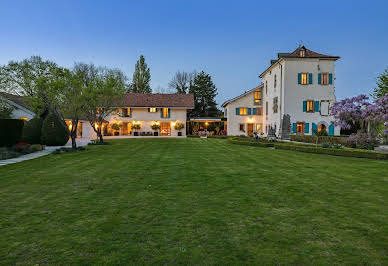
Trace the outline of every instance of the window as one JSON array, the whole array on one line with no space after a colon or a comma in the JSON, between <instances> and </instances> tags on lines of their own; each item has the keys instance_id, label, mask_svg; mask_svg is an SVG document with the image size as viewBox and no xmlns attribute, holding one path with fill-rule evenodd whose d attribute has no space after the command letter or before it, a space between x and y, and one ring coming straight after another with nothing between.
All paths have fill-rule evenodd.
<instances>
[{"instance_id":1,"label":"window","mask_svg":"<svg viewBox=\"0 0 388 266\"><path fill-rule=\"evenodd\" d=\"M265 85L266 95L268 95L268 86L266 85L268 85L266 80Z\"/></svg>"},{"instance_id":2,"label":"window","mask_svg":"<svg viewBox=\"0 0 388 266\"><path fill-rule=\"evenodd\" d=\"M258 107L260 108L256 108L256 115L261 116L262 114L262 107Z\"/></svg>"},{"instance_id":3,"label":"window","mask_svg":"<svg viewBox=\"0 0 388 266\"><path fill-rule=\"evenodd\" d=\"M314 101L310 101L312 100L306 102L306 112L314 112L315 110Z\"/></svg>"},{"instance_id":4,"label":"window","mask_svg":"<svg viewBox=\"0 0 388 266\"><path fill-rule=\"evenodd\" d=\"M170 136L170 123L168 122L163 122L161 123L160 124L160 128L161 136ZM165 108L163 109L167 109L169 108Z\"/></svg>"},{"instance_id":5,"label":"window","mask_svg":"<svg viewBox=\"0 0 388 266\"><path fill-rule=\"evenodd\" d=\"M276 88L277 80L277 76L275 73L274 78L274 88Z\"/></svg>"},{"instance_id":6,"label":"window","mask_svg":"<svg viewBox=\"0 0 388 266\"><path fill-rule=\"evenodd\" d=\"M239 124L239 130L243 132L245 132L245 124Z\"/></svg>"},{"instance_id":7,"label":"window","mask_svg":"<svg viewBox=\"0 0 388 266\"><path fill-rule=\"evenodd\" d=\"M169 108L162 108L162 118L169 118Z\"/></svg>"},{"instance_id":8,"label":"window","mask_svg":"<svg viewBox=\"0 0 388 266\"><path fill-rule=\"evenodd\" d=\"M246 110L249 108L244 107L240 107L240 113L238 114L243 115L247 115L248 111Z\"/></svg>"},{"instance_id":9,"label":"window","mask_svg":"<svg viewBox=\"0 0 388 266\"><path fill-rule=\"evenodd\" d=\"M156 113L157 112L157 108L148 108L148 112L152 113Z\"/></svg>"},{"instance_id":10,"label":"window","mask_svg":"<svg viewBox=\"0 0 388 266\"><path fill-rule=\"evenodd\" d=\"M254 93L254 104L257 105L261 105L262 103L262 93L261 88L258 88Z\"/></svg>"},{"instance_id":11,"label":"window","mask_svg":"<svg viewBox=\"0 0 388 266\"><path fill-rule=\"evenodd\" d=\"M121 108L121 117L129 117L130 115L130 108Z\"/></svg>"},{"instance_id":12,"label":"window","mask_svg":"<svg viewBox=\"0 0 388 266\"><path fill-rule=\"evenodd\" d=\"M328 83L328 73L321 73L321 85L328 85L329 81Z\"/></svg>"},{"instance_id":13,"label":"window","mask_svg":"<svg viewBox=\"0 0 388 266\"><path fill-rule=\"evenodd\" d=\"M301 73L301 85L307 85L309 83L308 80L308 73Z\"/></svg>"},{"instance_id":14,"label":"window","mask_svg":"<svg viewBox=\"0 0 388 266\"><path fill-rule=\"evenodd\" d=\"M226 118L227 116L227 108L225 108L224 115Z\"/></svg>"},{"instance_id":15,"label":"window","mask_svg":"<svg viewBox=\"0 0 388 266\"><path fill-rule=\"evenodd\" d=\"M262 132L262 124L256 124L256 130L258 133Z\"/></svg>"},{"instance_id":16,"label":"window","mask_svg":"<svg viewBox=\"0 0 388 266\"><path fill-rule=\"evenodd\" d=\"M304 122L298 122L297 125L297 133L304 133Z\"/></svg>"},{"instance_id":17,"label":"window","mask_svg":"<svg viewBox=\"0 0 388 266\"><path fill-rule=\"evenodd\" d=\"M301 57L305 57L305 50L301 49L303 50L300 50L299 55Z\"/></svg>"},{"instance_id":18,"label":"window","mask_svg":"<svg viewBox=\"0 0 388 266\"><path fill-rule=\"evenodd\" d=\"M266 115L268 115L268 102L266 102Z\"/></svg>"},{"instance_id":19,"label":"window","mask_svg":"<svg viewBox=\"0 0 388 266\"><path fill-rule=\"evenodd\" d=\"M276 113L278 112L278 97L274 97L273 100L273 112Z\"/></svg>"}]
</instances>

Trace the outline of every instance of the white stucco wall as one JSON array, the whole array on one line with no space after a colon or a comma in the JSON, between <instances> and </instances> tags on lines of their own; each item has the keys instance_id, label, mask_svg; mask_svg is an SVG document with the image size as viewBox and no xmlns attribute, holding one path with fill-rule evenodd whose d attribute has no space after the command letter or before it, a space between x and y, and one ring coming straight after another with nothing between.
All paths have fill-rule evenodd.
<instances>
[{"instance_id":1,"label":"white stucco wall","mask_svg":"<svg viewBox=\"0 0 388 266\"><path fill-rule=\"evenodd\" d=\"M140 123L141 127L140 130L136 130L139 132L154 132L150 126L156 122L170 122L170 128L171 136L178 136L178 131L174 129L173 124L177 122L183 123L185 127L181 130L182 136L186 136L186 117L187 109L170 108L170 118L161 118L160 113L160 107L156 113L152 113L148 112L148 108L132 108L132 117L122 117L116 113L112 113L106 120L111 124L117 122L133 122ZM91 139L96 138L96 134L92 128L89 123L83 123L82 133L82 137Z\"/></svg>"},{"instance_id":2,"label":"white stucco wall","mask_svg":"<svg viewBox=\"0 0 388 266\"><path fill-rule=\"evenodd\" d=\"M254 90L252 92L226 105L225 107L227 122L227 136L247 135L248 131L247 130L247 124L249 123L254 124L254 132L256 129L258 124L263 124L263 116L255 115L236 115L236 108L242 107L253 108L262 107L254 104ZM244 124L245 132L240 131L240 124ZM264 113L264 108L263 111Z\"/></svg>"},{"instance_id":3,"label":"white stucco wall","mask_svg":"<svg viewBox=\"0 0 388 266\"><path fill-rule=\"evenodd\" d=\"M302 60L298 59L289 59L285 60L284 83L284 97L285 101L284 108L284 113L291 115L291 123L302 122L309 123L309 135L312 135L312 123L318 124L323 123L327 126L330 125L334 118L328 115L323 115L319 112L308 113L303 111L303 101L311 100L316 101L329 100L330 105L335 102L335 79L334 60L327 60L306 58ZM329 85L322 85L318 84L318 73L323 72L333 73L333 84ZM298 84L298 73L302 73L304 72L313 73L313 84L309 85L302 85ZM340 135L340 127L335 127L335 135Z\"/></svg>"}]
</instances>

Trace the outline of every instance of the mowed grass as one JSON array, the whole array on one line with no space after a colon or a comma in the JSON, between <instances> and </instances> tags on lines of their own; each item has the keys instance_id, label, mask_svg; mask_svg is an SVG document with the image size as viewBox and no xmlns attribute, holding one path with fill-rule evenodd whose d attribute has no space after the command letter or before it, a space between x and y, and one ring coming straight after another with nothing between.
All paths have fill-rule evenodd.
<instances>
[{"instance_id":1,"label":"mowed grass","mask_svg":"<svg viewBox=\"0 0 388 266\"><path fill-rule=\"evenodd\" d=\"M388 163L383 161L329 156L235 145L223 140L207 139L129 139L111 141L112 145L88 147L88 151L70 154L52 155L0 168L0 264L229 264L388 264Z\"/></svg>"}]
</instances>

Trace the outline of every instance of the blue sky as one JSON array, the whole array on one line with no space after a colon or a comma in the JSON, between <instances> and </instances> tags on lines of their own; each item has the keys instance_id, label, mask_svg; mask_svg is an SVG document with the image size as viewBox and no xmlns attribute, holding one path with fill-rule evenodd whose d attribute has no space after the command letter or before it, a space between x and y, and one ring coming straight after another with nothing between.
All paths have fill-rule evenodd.
<instances>
[{"instance_id":1,"label":"blue sky","mask_svg":"<svg viewBox=\"0 0 388 266\"><path fill-rule=\"evenodd\" d=\"M375 86L376 77L388 67L388 1L225 1L99 1L12 1L1 1L0 18L0 64L5 64L10 60L20 60L35 54L54 61L63 66L71 67L75 61L120 68L131 78L137 58L143 53L151 70L151 87L167 87L168 82L177 70L192 71L204 71L210 73L218 89L217 103L221 104L225 100L235 96L258 85L260 81L258 75L268 66L270 59L275 58L277 52L288 52L294 50L300 41L308 48L318 52L341 56L340 60L336 62L336 94L338 99L364 93L370 93Z\"/></svg>"}]
</instances>

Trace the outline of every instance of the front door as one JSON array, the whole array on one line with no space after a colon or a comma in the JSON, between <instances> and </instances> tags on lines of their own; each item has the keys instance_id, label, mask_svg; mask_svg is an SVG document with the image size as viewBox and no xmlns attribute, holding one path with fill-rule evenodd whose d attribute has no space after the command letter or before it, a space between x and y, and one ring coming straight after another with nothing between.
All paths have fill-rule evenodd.
<instances>
[{"instance_id":1,"label":"front door","mask_svg":"<svg viewBox=\"0 0 388 266\"><path fill-rule=\"evenodd\" d=\"M122 135L128 135L128 123L124 122L122 125Z\"/></svg>"},{"instance_id":2,"label":"front door","mask_svg":"<svg viewBox=\"0 0 388 266\"><path fill-rule=\"evenodd\" d=\"M253 126L255 126L251 123L247 124L247 132L248 136L253 136Z\"/></svg>"},{"instance_id":3,"label":"front door","mask_svg":"<svg viewBox=\"0 0 388 266\"><path fill-rule=\"evenodd\" d=\"M161 124L160 122L161 129L160 127L161 136L170 136L170 122L163 122Z\"/></svg>"}]
</instances>

